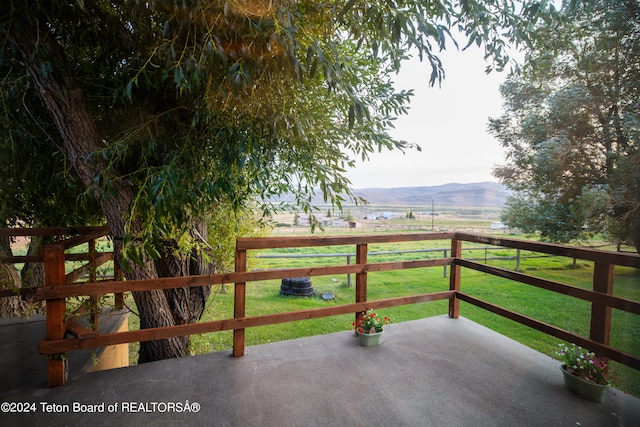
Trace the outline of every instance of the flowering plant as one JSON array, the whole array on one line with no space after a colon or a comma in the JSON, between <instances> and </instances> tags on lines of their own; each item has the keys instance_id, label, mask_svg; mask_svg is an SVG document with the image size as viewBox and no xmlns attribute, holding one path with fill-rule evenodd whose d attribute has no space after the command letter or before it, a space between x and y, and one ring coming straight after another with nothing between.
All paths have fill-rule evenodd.
<instances>
[{"instance_id":1,"label":"flowering plant","mask_svg":"<svg viewBox=\"0 0 640 427\"><path fill-rule=\"evenodd\" d=\"M383 326L390 323L390 317L385 317L381 318L371 309L367 311L362 313L362 316L356 324L356 322L352 323L355 329L358 334L371 334L381 332L383 331Z\"/></svg>"},{"instance_id":2,"label":"flowering plant","mask_svg":"<svg viewBox=\"0 0 640 427\"><path fill-rule=\"evenodd\" d=\"M560 350L557 354L560 358L563 364L563 368L568 372L585 380L596 384L607 385L613 381L610 375L611 368L609 367L606 359L596 356L594 352L590 352L574 344L569 345L559 344Z\"/></svg>"}]
</instances>

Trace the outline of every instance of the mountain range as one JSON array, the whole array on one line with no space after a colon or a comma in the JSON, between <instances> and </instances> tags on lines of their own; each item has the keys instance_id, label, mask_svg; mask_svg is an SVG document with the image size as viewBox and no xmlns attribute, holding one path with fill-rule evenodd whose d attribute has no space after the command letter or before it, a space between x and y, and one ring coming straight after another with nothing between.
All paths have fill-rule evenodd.
<instances>
[{"instance_id":1,"label":"mountain range","mask_svg":"<svg viewBox=\"0 0 640 427\"><path fill-rule=\"evenodd\" d=\"M353 190L354 194L365 199L371 204L385 204L430 205L432 202L440 206L449 206L502 207L511 193L504 185L494 182L482 182L465 184L451 183L435 186L385 188L366 188Z\"/></svg>"}]
</instances>

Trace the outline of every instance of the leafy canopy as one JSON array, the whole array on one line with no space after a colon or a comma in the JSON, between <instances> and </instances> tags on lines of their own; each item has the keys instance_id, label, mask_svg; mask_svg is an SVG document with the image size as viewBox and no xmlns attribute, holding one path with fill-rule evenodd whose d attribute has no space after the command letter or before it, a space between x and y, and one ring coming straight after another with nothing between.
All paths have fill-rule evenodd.
<instances>
[{"instance_id":1,"label":"leafy canopy","mask_svg":"<svg viewBox=\"0 0 640 427\"><path fill-rule=\"evenodd\" d=\"M430 65L424 79L435 85L445 73L436 53L452 41L448 29L454 26L468 38L468 44L484 45L490 68L501 69L507 64L506 43L528 42L532 24L554 10L544 1L517 1L519 15L514 12L512 2L496 0L366 2L358 0L339 2L240 0L218 1L149 1L103 0L54 3L35 0L9 0L0 5L0 35L5 41L0 58L3 93L22 85L29 103L36 103L35 88L26 80L16 42L35 28L38 32L37 49L32 58L44 79L71 80L83 94L102 141L84 161L99 166L90 183L102 197L112 197L123 187L135 194L127 212L128 232L144 241L180 237L191 222L219 204L237 209L252 200L259 200L265 214L276 208L269 201L282 192L294 192L297 204L310 212L312 195L316 192L339 207L345 197L352 197L345 172L357 158L366 159L373 151L414 148L408 142L395 140L387 134L396 117L406 112L412 92L394 90L391 80L411 50ZM37 152L40 157L54 151L57 137L43 138L29 115L23 114L16 121L4 121L4 144L13 140L28 144L36 139L50 146ZM6 116L22 111L19 100L2 105ZM62 188L70 177L56 173L55 187ZM39 120L54 134L52 122L43 115ZM24 175L25 182L35 178Z\"/></svg>"},{"instance_id":2,"label":"leafy canopy","mask_svg":"<svg viewBox=\"0 0 640 427\"><path fill-rule=\"evenodd\" d=\"M505 219L509 224L530 232L540 231L543 237L554 241L565 242L582 239L591 233L602 232L613 241L633 244L640 251L640 6L636 1L590 0L565 2L561 11L563 19L553 26L541 25L536 30L542 34L554 34L546 39L538 37L521 74L512 76L501 88L504 101L504 113L501 117L490 120L490 129L506 149L508 163L495 169L495 175L518 193L508 204Z\"/></svg>"},{"instance_id":3,"label":"leafy canopy","mask_svg":"<svg viewBox=\"0 0 640 427\"><path fill-rule=\"evenodd\" d=\"M102 219L99 207L95 200L87 195L84 187L69 164L62 151L60 138L40 102L34 97L24 96L31 90L28 80L22 76L18 78L5 74L5 78L1 83L0 101L3 108L0 114L0 226L25 226L91 225L100 223ZM14 109L8 106L19 106Z\"/></svg>"}]
</instances>

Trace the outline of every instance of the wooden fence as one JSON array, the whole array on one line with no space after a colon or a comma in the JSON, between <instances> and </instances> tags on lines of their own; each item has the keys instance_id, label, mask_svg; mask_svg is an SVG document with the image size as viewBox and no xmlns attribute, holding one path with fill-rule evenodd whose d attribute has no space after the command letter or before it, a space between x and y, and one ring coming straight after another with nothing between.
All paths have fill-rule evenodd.
<instances>
[{"instance_id":1,"label":"wooden fence","mask_svg":"<svg viewBox=\"0 0 640 427\"><path fill-rule=\"evenodd\" d=\"M58 241L40 246L38 255L9 256L0 258L1 263L44 263L44 287L57 287L69 285L85 278L91 283L98 283L97 271L100 266L110 261L114 261L113 266L114 276L100 282L106 282L123 279L118 263L114 259L113 252L98 252L95 241L108 235L109 231L107 227L48 227L27 229L8 228L0 229L0 236L13 237L45 236ZM80 307L71 313L67 313L66 298L46 300L46 340L62 340L69 334L78 339L96 336L99 326L99 319L97 306L101 294L93 294L89 301L89 307ZM65 384L67 375L67 360L64 354L48 355L49 386ZM26 287L23 288L0 290L0 298L36 294L41 287ZM117 310L124 307L124 292L104 292L114 294L114 305ZM81 262L80 266L66 273L66 261ZM67 251L86 244L86 252L67 253ZM82 318L86 315L90 316L91 330L83 325Z\"/></svg>"},{"instance_id":2,"label":"wooden fence","mask_svg":"<svg viewBox=\"0 0 640 427\"><path fill-rule=\"evenodd\" d=\"M449 303L449 317L458 318L461 300L551 335L595 351L600 355L640 370L640 358L610 346L611 308L640 315L640 302L613 296L614 270L615 265L640 268L640 255L626 254L520 240L462 233L410 233L364 235L248 238L238 239L236 247L236 267L234 273L159 279L78 283L68 283L64 273L65 243L54 244L44 250L44 260L48 278L44 287L37 289L37 298L47 301L47 335L39 346L40 353L48 355L50 387L65 384L64 365L64 354L69 351L233 329L233 356L243 356L245 347L244 334L246 328L350 313L357 317L366 310L447 299ZM184 287L206 286L216 284L235 284L233 318L199 323L98 335L97 329L91 334L67 337L68 324L64 321L65 298L81 296L97 297L104 294ZM462 267L471 269L588 301L592 305L589 337L580 336L551 325L481 300L464 292L461 277ZM307 276L355 274L354 303L282 313L246 317L246 288L248 282ZM462 258L463 242L469 242L518 249L594 262L593 289L589 290L487 265L471 260ZM367 274L374 272L432 267L450 265L449 289L444 291L371 301L367 300ZM253 250L340 245L353 245L355 249L355 264L256 271L247 271L247 252ZM451 240L450 256L444 258L372 263L368 261L369 244L425 241L429 240Z\"/></svg>"}]
</instances>

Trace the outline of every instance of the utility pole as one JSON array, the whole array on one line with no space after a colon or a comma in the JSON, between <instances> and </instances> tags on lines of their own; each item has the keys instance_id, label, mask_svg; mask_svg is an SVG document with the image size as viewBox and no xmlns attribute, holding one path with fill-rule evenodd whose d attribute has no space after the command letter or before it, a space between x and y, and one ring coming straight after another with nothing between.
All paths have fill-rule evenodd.
<instances>
[{"instance_id":1,"label":"utility pole","mask_svg":"<svg viewBox=\"0 0 640 427\"><path fill-rule=\"evenodd\" d=\"M431 214L432 220L432 231L434 231L434 220L435 216L434 205L434 201L432 198L432 210Z\"/></svg>"}]
</instances>

